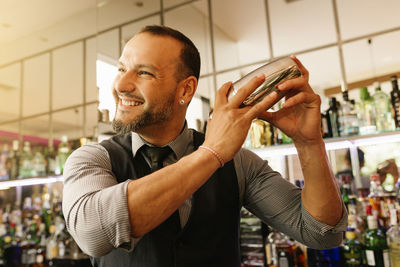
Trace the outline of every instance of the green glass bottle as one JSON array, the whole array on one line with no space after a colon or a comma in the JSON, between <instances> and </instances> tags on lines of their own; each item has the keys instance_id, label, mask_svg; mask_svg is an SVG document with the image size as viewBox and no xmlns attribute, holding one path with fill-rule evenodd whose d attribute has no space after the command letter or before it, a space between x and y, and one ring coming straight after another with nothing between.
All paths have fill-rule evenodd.
<instances>
[{"instance_id":1,"label":"green glass bottle","mask_svg":"<svg viewBox=\"0 0 400 267\"><path fill-rule=\"evenodd\" d=\"M29 141L25 141L24 143L23 152L20 158L19 171L19 177L22 178L32 177L32 162L33 156L31 150L31 146Z\"/></svg>"},{"instance_id":2,"label":"green glass bottle","mask_svg":"<svg viewBox=\"0 0 400 267\"><path fill-rule=\"evenodd\" d=\"M68 137L66 136L62 136L61 141L61 142L58 147L58 151L57 155L59 162L59 166L60 170L58 171L61 172L56 174L61 174L63 173L63 169L66 161L71 152L71 147L68 142Z\"/></svg>"},{"instance_id":3,"label":"green glass bottle","mask_svg":"<svg viewBox=\"0 0 400 267\"><path fill-rule=\"evenodd\" d=\"M390 250L390 255L391 267L400 267L400 228L398 215L398 211L395 209L391 209L390 212L390 221L391 227L386 231L387 240Z\"/></svg>"},{"instance_id":4,"label":"green glass bottle","mask_svg":"<svg viewBox=\"0 0 400 267\"><path fill-rule=\"evenodd\" d=\"M365 233L364 238L365 250L365 254L367 262L366 266L377 267L390 267L389 249L386 242L386 238L384 233L378 227L377 219L373 215L367 216L368 225L368 229Z\"/></svg>"},{"instance_id":5,"label":"green glass bottle","mask_svg":"<svg viewBox=\"0 0 400 267\"><path fill-rule=\"evenodd\" d=\"M343 252L345 264L346 267L359 267L363 266L364 262L363 253L363 246L360 242L356 240L356 234L353 228L348 228L345 234L346 240L343 245Z\"/></svg>"},{"instance_id":6,"label":"green glass bottle","mask_svg":"<svg viewBox=\"0 0 400 267\"><path fill-rule=\"evenodd\" d=\"M357 113L359 121L359 132L361 135L366 134L372 134L376 132L376 126L375 111L372 100L367 87L363 87L361 88L360 89L360 100L361 101L356 104Z\"/></svg>"}]
</instances>

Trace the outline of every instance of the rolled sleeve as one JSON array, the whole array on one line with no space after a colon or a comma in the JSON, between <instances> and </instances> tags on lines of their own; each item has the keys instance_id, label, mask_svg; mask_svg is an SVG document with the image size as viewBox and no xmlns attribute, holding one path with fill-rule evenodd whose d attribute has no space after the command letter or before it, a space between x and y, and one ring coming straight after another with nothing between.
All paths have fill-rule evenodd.
<instances>
[{"instance_id":1,"label":"rolled sleeve","mask_svg":"<svg viewBox=\"0 0 400 267\"><path fill-rule=\"evenodd\" d=\"M347 223L347 212L344 206L341 220L334 227L321 222L316 219L303 207L301 199L301 189L291 183L285 179L277 172L272 170L268 163L250 151L242 149L235 160L235 167L237 171L238 179L244 179L243 205L251 212L258 217L264 222L275 229L310 247L321 249L334 247L339 245L342 241L343 233L346 229Z\"/></svg>"},{"instance_id":2,"label":"rolled sleeve","mask_svg":"<svg viewBox=\"0 0 400 267\"><path fill-rule=\"evenodd\" d=\"M131 237L131 233L127 200L127 185L129 181L118 183L111 170L111 164L106 150L101 146L97 144L93 144L84 146L73 152L66 162L64 170L63 205L63 211L68 231L83 251L89 255L97 257L107 254L114 248L121 247L128 249L132 249L132 245L134 241Z\"/></svg>"}]
</instances>

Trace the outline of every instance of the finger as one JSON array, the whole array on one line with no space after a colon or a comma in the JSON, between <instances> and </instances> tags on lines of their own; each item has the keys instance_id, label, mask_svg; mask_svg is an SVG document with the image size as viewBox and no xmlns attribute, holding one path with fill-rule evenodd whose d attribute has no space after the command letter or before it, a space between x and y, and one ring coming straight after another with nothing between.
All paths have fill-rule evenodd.
<instances>
[{"instance_id":1,"label":"finger","mask_svg":"<svg viewBox=\"0 0 400 267\"><path fill-rule=\"evenodd\" d=\"M278 92L273 92L263 98L263 100L251 107L245 115L247 118L252 119L256 118L257 117L261 114L265 112L275 104L278 100L280 96L276 93Z\"/></svg>"},{"instance_id":2,"label":"finger","mask_svg":"<svg viewBox=\"0 0 400 267\"><path fill-rule=\"evenodd\" d=\"M309 86L304 87L307 85L307 81L303 76L287 80L279 84L277 87L280 91L286 91L294 89L308 88Z\"/></svg>"},{"instance_id":3,"label":"finger","mask_svg":"<svg viewBox=\"0 0 400 267\"><path fill-rule=\"evenodd\" d=\"M233 107L237 107L240 106L245 99L249 95L259 86L265 81L265 74L261 74L254 77L249 81L242 87L238 89L237 93L232 99L229 104Z\"/></svg>"},{"instance_id":4,"label":"finger","mask_svg":"<svg viewBox=\"0 0 400 267\"><path fill-rule=\"evenodd\" d=\"M232 85L232 82L228 82L224 84L223 84L220 89L216 92L215 105L217 107L226 104L228 100L227 101L227 96L228 92Z\"/></svg>"},{"instance_id":5,"label":"finger","mask_svg":"<svg viewBox=\"0 0 400 267\"><path fill-rule=\"evenodd\" d=\"M301 103L305 103L312 104L310 103L320 104L321 101L319 96L313 93L301 92L293 96L286 100L284 104L283 103L283 108L288 108L297 105Z\"/></svg>"},{"instance_id":6,"label":"finger","mask_svg":"<svg viewBox=\"0 0 400 267\"><path fill-rule=\"evenodd\" d=\"M271 112L265 111L258 114L257 118L261 119L262 120L266 121L272 124L273 124L273 122L276 112Z\"/></svg>"},{"instance_id":7,"label":"finger","mask_svg":"<svg viewBox=\"0 0 400 267\"><path fill-rule=\"evenodd\" d=\"M290 57L295 61L298 66L300 71L302 74L306 79L308 82L309 77L309 73L308 71L301 62L295 55L291 55Z\"/></svg>"}]
</instances>

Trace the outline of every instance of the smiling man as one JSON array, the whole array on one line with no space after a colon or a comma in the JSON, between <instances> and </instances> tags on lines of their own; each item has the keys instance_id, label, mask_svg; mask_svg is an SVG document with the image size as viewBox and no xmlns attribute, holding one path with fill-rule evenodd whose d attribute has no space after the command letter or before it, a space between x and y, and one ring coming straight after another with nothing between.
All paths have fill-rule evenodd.
<instances>
[{"instance_id":1,"label":"smiling man","mask_svg":"<svg viewBox=\"0 0 400 267\"><path fill-rule=\"evenodd\" d=\"M326 248L340 245L347 222L347 215L328 162L320 130L320 98L312 90L308 83L308 72L294 56L303 76L279 84L279 90L290 90L288 98L282 109L275 113L266 112L278 98L274 92L252 107L238 108L243 100L265 80L263 75L252 78L229 103L227 97L232 82L225 83L216 94L213 118L209 121L205 136L187 127L185 119L187 107L195 93L199 76L200 56L194 44L180 32L164 26L147 26L132 38L125 47L119 61L118 71L113 90L117 110L113 126L119 134L101 143L83 146L70 155L65 167L63 209L68 229L83 251L90 255L94 266L206 266L225 267L240 266L239 231L240 209L244 206L265 222L308 246L316 248ZM297 149L306 185L302 190L294 186L269 167L268 163L249 151L241 148L253 118L265 119L274 124L292 138Z\"/></svg>"}]
</instances>

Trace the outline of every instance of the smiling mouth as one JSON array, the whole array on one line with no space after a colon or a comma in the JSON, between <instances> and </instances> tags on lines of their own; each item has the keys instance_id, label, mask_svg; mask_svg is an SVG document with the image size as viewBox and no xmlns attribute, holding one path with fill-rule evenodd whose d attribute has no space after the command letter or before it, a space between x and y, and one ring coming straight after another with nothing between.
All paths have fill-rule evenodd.
<instances>
[{"instance_id":1,"label":"smiling mouth","mask_svg":"<svg viewBox=\"0 0 400 267\"><path fill-rule=\"evenodd\" d=\"M120 100L120 104L122 104L124 106L138 106L143 104L143 102L134 100L130 100L119 98Z\"/></svg>"}]
</instances>

